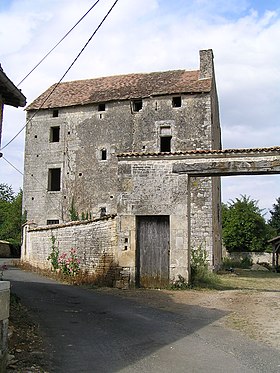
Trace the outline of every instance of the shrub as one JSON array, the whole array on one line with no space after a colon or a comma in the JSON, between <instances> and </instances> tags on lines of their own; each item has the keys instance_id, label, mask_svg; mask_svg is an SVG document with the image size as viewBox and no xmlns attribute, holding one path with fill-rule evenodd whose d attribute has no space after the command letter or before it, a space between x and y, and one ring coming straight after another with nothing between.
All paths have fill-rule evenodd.
<instances>
[{"instance_id":1,"label":"shrub","mask_svg":"<svg viewBox=\"0 0 280 373\"><path fill-rule=\"evenodd\" d=\"M249 257L245 257L240 260L234 259L228 258L230 257L225 257L224 259L223 257L222 269L239 268L245 269L249 269L252 266L253 262Z\"/></svg>"},{"instance_id":2,"label":"shrub","mask_svg":"<svg viewBox=\"0 0 280 373\"><path fill-rule=\"evenodd\" d=\"M205 248L204 250L200 244L199 248L191 251L191 267L190 286L195 287L215 288L219 286L220 280L217 274L210 271L208 267L207 254Z\"/></svg>"}]
</instances>

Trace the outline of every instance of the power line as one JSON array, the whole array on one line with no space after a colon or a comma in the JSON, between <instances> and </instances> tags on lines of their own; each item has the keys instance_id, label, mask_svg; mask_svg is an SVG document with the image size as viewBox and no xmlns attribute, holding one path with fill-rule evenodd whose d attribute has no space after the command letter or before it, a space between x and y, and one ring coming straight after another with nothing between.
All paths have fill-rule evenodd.
<instances>
[{"instance_id":1,"label":"power line","mask_svg":"<svg viewBox=\"0 0 280 373\"><path fill-rule=\"evenodd\" d=\"M13 168L19 173L23 176L25 175L15 166L3 156L0 158L2 158ZM40 180L36 178L33 174L30 174L30 175L42 188L47 190L45 186L45 185L42 184ZM59 211L59 210L58 206L54 203L53 199L51 199L47 202L49 203L53 206L55 210ZM60 198L60 196L56 196L56 198Z\"/></svg>"},{"instance_id":2,"label":"power line","mask_svg":"<svg viewBox=\"0 0 280 373\"><path fill-rule=\"evenodd\" d=\"M17 87L36 69L53 51L75 28L87 15L97 4L100 0L97 0L89 9L76 23L64 36L60 39L50 51L46 54L45 55L33 68L17 85Z\"/></svg>"},{"instance_id":3,"label":"power line","mask_svg":"<svg viewBox=\"0 0 280 373\"><path fill-rule=\"evenodd\" d=\"M24 174L15 166L10 162L2 155L1 159L2 158L3 159L12 167L23 176Z\"/></svg>"},{"instance_id":4,"label":"power line","mask_svg":"<svg viewBox=\"0 0 280 373\"><path fill-rule=\"evenodd\" d=\"M5 149L8 145L14 141L15 139L25 128L35 116L49 98L53 93L76 62L86 48L90 42L102 25L113 9L119 0L115 0L113 4L106 14L93 33L73 61L57 83L56 83L51 91L43 101L40 106L29 119L25 124L11 140L0 149L1 150Z\"/></svg>"}]
</instances>

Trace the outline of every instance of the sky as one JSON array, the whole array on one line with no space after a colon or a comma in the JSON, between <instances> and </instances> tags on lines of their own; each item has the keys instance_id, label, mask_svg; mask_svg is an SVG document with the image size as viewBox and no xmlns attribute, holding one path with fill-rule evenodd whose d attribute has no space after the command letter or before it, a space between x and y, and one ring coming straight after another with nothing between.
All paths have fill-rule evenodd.
<instances>
[{"instance_id":1,"label":"sky","mask_svg":"<svg viewBox=\"0 0 280 373\"><path fill-rule=\"evenodd\" d=\"M223 148L244 148L280 146L279 120L280 94L280 0L136 0L119 0L107 19L62 81L92 78L120 74L181 69L197 70L199 66L199 49L213 49L215 70L219 102ZM90 0L0 0L0 62L5 73L17 85L89 9L96 1ZM55 82L59 81L112 5L115 0L100 0L96 6L56 49L29 75L19 87L27 98L27 105ZM2 142L4 156L19 172L4 160L0 158L0 183L7 183L17 192L22 185L24 149L24 131L6 147L5 146L25 124L25 109L5 106L4 111ZM280 196L280 175L222 177L222 200L226 203L243 195L251 196L269 218L269 210Z\"/></svg>"}]
</instances>

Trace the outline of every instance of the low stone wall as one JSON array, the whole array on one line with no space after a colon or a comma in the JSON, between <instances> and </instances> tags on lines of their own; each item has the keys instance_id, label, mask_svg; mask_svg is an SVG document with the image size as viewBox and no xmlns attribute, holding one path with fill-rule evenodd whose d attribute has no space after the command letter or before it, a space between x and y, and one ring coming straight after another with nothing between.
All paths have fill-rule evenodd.
<instances>
[{"instance_id":1,"label":"low stone wall","mask_svg":"<svg viewBox=\"0 0 280 373\"><path fill-rule=\"evenodd\" d=\"M232 252L230 253L226 252L226 256L231 259L233 260L240 261L243 259L247 258L251 260L252 260L253 264L262 263L266 263L270 265L272 265L272 253L260 252Z\"/></svg>"},{"instance_id":2,"label":"low stone wall","mask_svg":"<svg viewBox=\"0 0 280 373\"><path fill-rule=\"evenodd\" d=\"M123 268L118 265L118 240L116 232L116 220L115 216L109 216L92 221L72 222L59 225L53 225L37 228L26 225L24 229L24 235L21 260L39 268L50 268L51 264L47 259L52 250L52 240L58 249L60 254L65 253L69 254L71 249L75 249L79 260L81 269L98 278L109 285L114 285L120 278Z\"/></svg>"},{"instance_id":3,"label":"low stone wall","mask_svg":"<svg viewBox=\"0 0 280 373\"><path fill-rule=\"evenodd\" d=\"M0 373L6 372L6 367L8 351L8 323L10 304L10 282L6 281L0 281Z\"/></svg>"}]
</instances>

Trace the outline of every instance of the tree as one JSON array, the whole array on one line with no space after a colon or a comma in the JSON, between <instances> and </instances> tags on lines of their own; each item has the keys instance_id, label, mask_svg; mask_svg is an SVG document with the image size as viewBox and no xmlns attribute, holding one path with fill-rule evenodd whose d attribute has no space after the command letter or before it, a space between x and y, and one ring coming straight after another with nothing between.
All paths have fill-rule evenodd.
<instances>
[{"instance_id":1,"label":"tree","mask_svg":"<svg viewBox=\"0 0 280 373\"><path fill-rule=\"evenodd\" d=\"M274 209L270 210L271 217L269 221L268 222L271 227L275 230L275 235L280 235L280 197L275 201L278 203L274 204L273 203L273 208Z\"/></svg>"},{"instance_id":2,"label":"tree","mask_svg":"<svg viewBox=\"0 0 280 373\"><path fill-rule=\"evenodd\" d=\"M262 210L257 205L259 201L252 200L245 195L241 195L241 198L236 198L235 201L230 201L230 203L222 205L222 232L223 242L227 250L231 252L234 251L264 251L269 247L267 241L271 236L271 231L262 214Z\"/></svg>"},{"instance_id":3,"label":"tree","mask_svg":"<svg viewBox=\"0 0 280 373\"><path fill-rule=\"evenodd\" d=\"M24 217L22 215L22 190L20 190L18 194L14 193L11 186L6 185L8 184L1 183L0 186L0 239L9 241L15 248L19 248L21 243L21 233L22 225L24 221Z\"/></svg>"}]
</instances>

